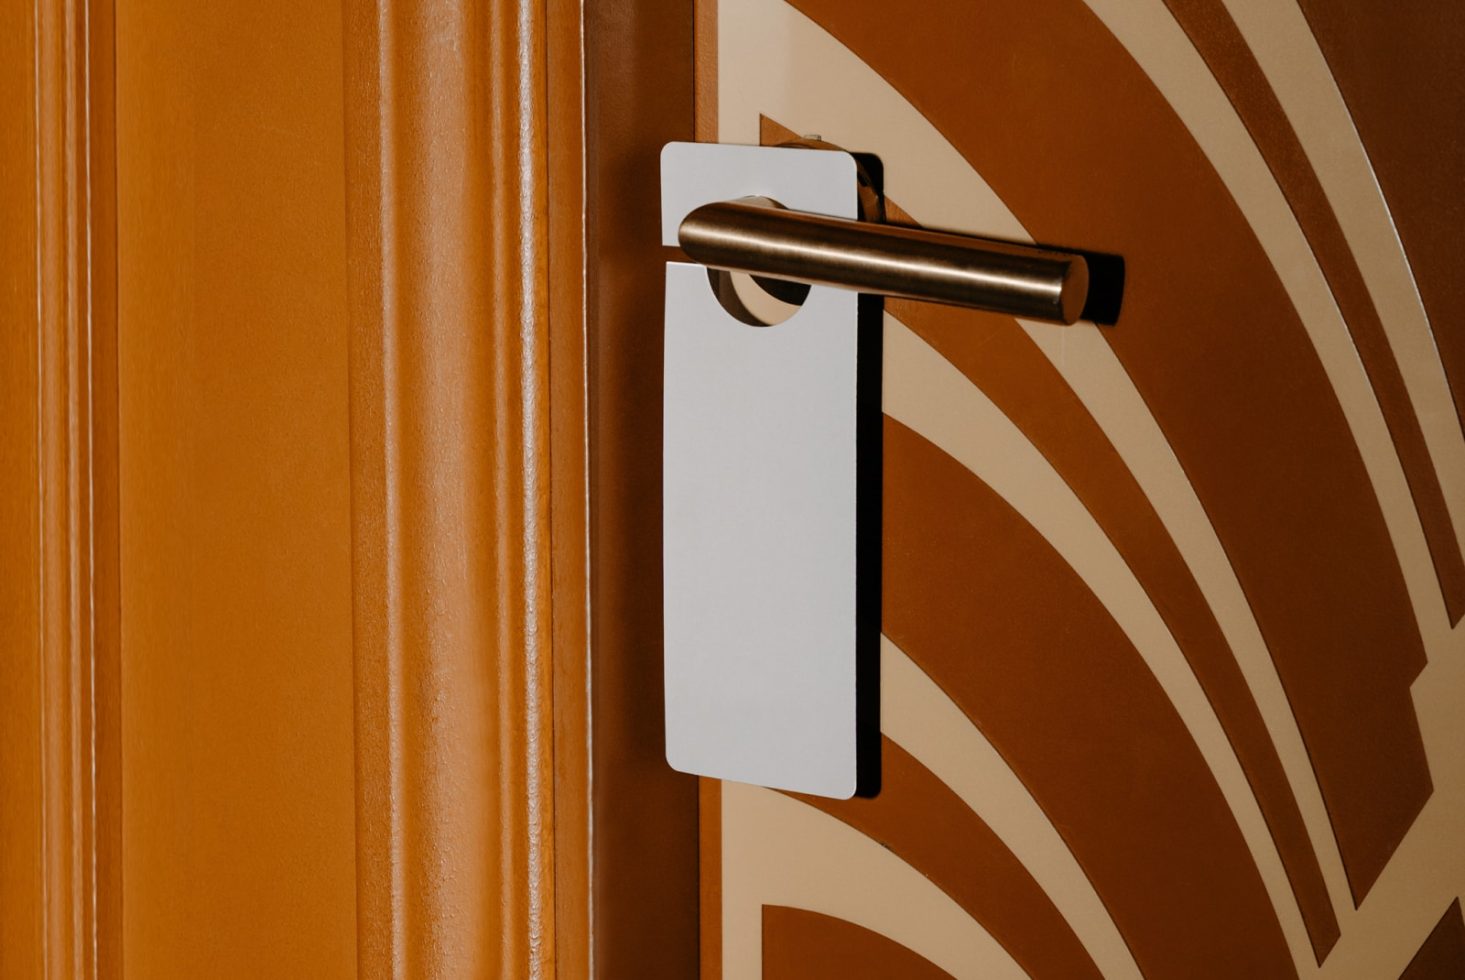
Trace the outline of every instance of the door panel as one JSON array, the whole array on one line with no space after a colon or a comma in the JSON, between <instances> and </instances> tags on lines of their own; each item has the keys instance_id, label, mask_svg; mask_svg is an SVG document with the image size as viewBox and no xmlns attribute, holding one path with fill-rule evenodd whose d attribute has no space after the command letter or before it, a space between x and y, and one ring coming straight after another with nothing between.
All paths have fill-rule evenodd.
<instances>
[{"instance_id":1,"label":"door panel","mask_svg":"<svg viewBox=\"0 0 1465 980\"><path fill-rule=\"evenodd\" d=\"M1441 358L1462 326L1421 306L1405 247L1391 231L1392 197L1371 178L1369 125L1352 123L1357 84L1333 78L1338 46L1291 4L949 2L900 9L819 0L700 5L698 135L730 143L776 143L804 134L881 157L892 220L1122 256L1124 302L1116 325L1060 328L903 301L886 303L882 713L884 786L878 799L830 803L729 784L704 787L704 876L721 907L704 909L704 944L725 976L753 976L828 942L828 916L881 935L953 975L1390 976L1402 971L1438 922L1451 935L1465 870L1459 858L1464 759L1448 707L1465 697L1461 664L1465 445ZM1439 141L1416 126L1414 153Z\"/></svg>"},{"instance_id":2,"label":"door panel","mask_svg":"<svg viewBox=\"0 0 1465 980\"><path fill-rule=\"evenodd\" d=\"M351 976L355 973L355 845L341 14L332 5L276 3L118 4L116 33L120 501L123 969L131 977Z\"/></svg>"}]
</instances>

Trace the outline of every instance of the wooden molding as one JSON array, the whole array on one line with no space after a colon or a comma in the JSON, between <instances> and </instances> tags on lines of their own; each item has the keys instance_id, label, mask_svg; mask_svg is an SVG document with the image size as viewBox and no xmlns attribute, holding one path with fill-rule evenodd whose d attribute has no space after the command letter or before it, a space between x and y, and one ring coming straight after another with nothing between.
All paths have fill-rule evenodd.
<instances>
[{"instance_id":1,"label":"wooden molding","mask_svg":"<svg viewBox=\"0 0 1465 980\"><path fill-rule=\"evenodd\" d=\"M112 976L120 963L120 893L114 874L120 831L118 802L117 567L114 217L111 76L111 4L105 0L49 0L31 4L9 3L5 22L25 29L8 32L0 58L5 76L0 168L0 263L4 270L0 340L0 415L7 462L0 470L0 551L7 559L0 585L0 646L5 652L6 683L0 690L0 783L0 972L7 976Z\"/></svg>"},{"instance_id":2,"label":"wooden molding","mask_svg":"<svg viewBox=\"0 0 1465 980\"><path fill-rule=\"evenodd\" d=\"M345 6L354 626L355 638L359 973L364 976L470 975L543 976L555 973L557 949L585 945L558 938L560 926L585 932L586 833L570 826L585 813L584 684L585 645L583 289L561 280L552 294L548 267L558 254L582 273L575 155L553 167L546 151L552 81L558 108L576 105L579 31L573 5L514 0L465 7L418 0L348 0ZM575 219L551 222L550 182Z\"/></svg>"},{"instance_id":3,"label":"wooden molding","mask_svg":"<svg viewBox=\"0 0 1465 980\"><path fill-rule=\"evenodd\" d=\"M594 831L594 960L600 976L694 977L699 967L698 782L665 764L662 667L661 499L663 302L666 254L660 239L659 155L665 142L693 138L693 6L689 0L594 0L586 3L587 264L590 269L591 479Z\"/></svg>"},{"instance_id":4,"label":"wooden molding","mask_svg":"<svg viewBox=\"0 0 1465 980\"><path fill-rule=\"evenodd\" d=\"M554 749L554 869L556 974L563 977L591 976L591 848L589 486L589 289L587 255L584 20L581 0L548 0L546 14L546 145L548 257L550 512Z\"/></svg>"},{"instance_id":5,"label":"wooden molding","mask_svg":"<svg viewBox=\"0 0 1465 980\"><path fill-rule=\"evenodd\" d=\"M489 972L519 976L591 973L589 606L587 184L582 6L574 0L510 0L464 11L420 0L348 0L345 8L357 813L358 957L363 976ZM4 101L1 255L5 322L30 326L0 336L0 424L18 465L4 467L0 543L10 561L0 581L0 637L17 666L1 695L0 976L121 974L121 777L114 59L112 0L39 0L6 11L26 28L0 39L0 78L21 97Z\"/></svg>"}]
</instances>

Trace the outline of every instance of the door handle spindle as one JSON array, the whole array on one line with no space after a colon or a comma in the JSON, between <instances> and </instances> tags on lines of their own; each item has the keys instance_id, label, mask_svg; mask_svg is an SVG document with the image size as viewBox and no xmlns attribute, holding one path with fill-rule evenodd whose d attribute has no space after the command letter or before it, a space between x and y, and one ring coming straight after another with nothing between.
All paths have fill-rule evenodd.
<instances>
[{"instance_id":1,"label":"door handle spindle","mask_svg":"<svg viewBox=\"0 0 1465 980\"><path fill-rule=\"evenodd\" d=\"M689 258L711 268L984 310L1069 325L1078 319L1088 296L1089 270L1084 256L954 234L834 217L787 209L765 196L705 204L689 212L678 227L678 242Z\"/></svg>"}]
</instances>

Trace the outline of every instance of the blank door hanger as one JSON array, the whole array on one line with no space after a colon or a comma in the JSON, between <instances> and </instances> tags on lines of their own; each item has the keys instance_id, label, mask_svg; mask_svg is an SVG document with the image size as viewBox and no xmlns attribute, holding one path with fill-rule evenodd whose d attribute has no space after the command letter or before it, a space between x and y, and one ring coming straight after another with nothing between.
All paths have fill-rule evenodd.
<instances>
[{"instance_id":1,"label":"blank door hanger","mask_svg":"<svg viewBox=\"0 0 1465 980\"><path fill-rule=\"evenodd\" d=\"M871 792L878 768L879 321L859 314L868 299L837 289L812 285L798 310L780 324L754 326L734 316L718 298L707 267L674 261L666 267L663 492L666 755L679 771L838 798ZM769 197L787 208L857 218L857 167L852 155L837 151L673 143L662 154L662 243L675 246L682 217L701 204L750 196Z\"/></svg>"}]
</instances>

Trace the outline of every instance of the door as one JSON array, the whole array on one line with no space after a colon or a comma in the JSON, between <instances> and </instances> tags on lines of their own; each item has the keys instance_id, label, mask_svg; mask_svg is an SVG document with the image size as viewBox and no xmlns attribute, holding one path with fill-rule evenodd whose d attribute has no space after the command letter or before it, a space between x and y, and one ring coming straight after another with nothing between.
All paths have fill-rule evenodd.
<instances>
[{"instance_id":1,"label":"door","mask_svg":"<svg viewBox=\"0 0 1465 980\"><path fill-rule=\"evenodd\" d=\"M705 780L701 796L704 977L994 976L1454 976L1465 970L1462 746L1465 489L1465 289L1443 265L1457 244L1465 159L1437 120L1465 115L1460 53L1465 21L1446 5L1215 2L939 2L901 6L810 0L708 0L697 7L697 137L711 142L776 144L809 136L881 159L888 220L1103 253L1094 281L1123 301L1071 328L889 299L883 327L882 781L876 798L833 801Z\"/></svg>"},{"instance_id":2,"label":"door","mask_svg":"<svg viewBox=\"0 0 1465 980\"><path fill-rule=\"evenodd\" d=\"M1465 293L1455 272L1465 171L1465 21L1454 5L1241 0L942 0L893 8L831 0L177 2L4 0L0 24L0 977L387 977L1458 976L1465 967L1465 626ZM808 136L880 158L888 220L1088 251L1107 306L1071 329L891 300L883 322L881 790L840 803L676 774L664 762L661 671L661 313L657 157L668 140L770 144Z\"/></svg>"}]
</instances>

